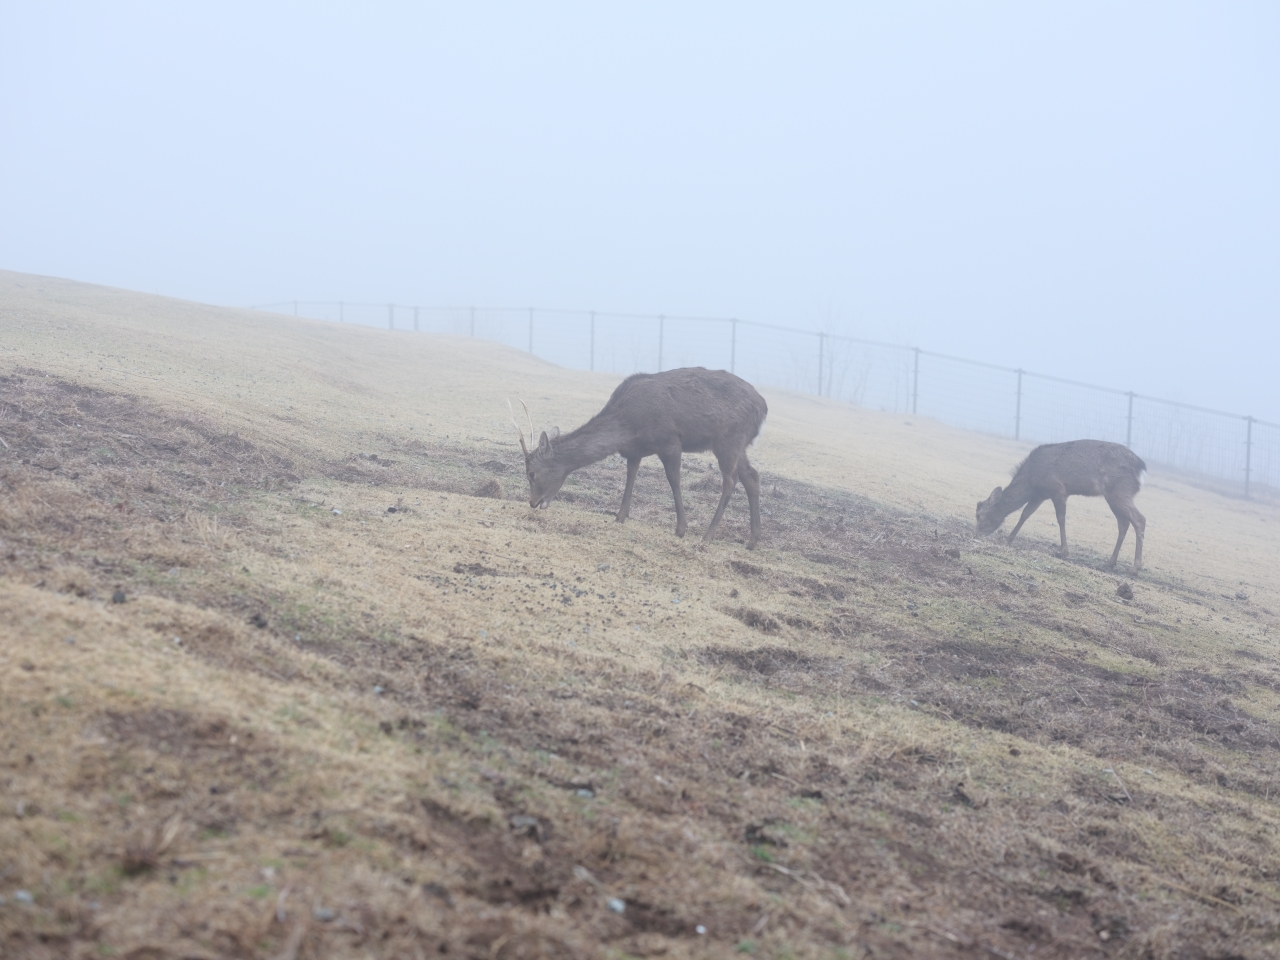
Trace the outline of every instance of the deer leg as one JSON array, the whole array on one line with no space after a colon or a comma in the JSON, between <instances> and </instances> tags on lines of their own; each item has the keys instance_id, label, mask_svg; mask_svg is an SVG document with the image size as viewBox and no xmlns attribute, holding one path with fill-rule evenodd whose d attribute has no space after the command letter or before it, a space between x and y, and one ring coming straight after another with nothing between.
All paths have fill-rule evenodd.
<instances>
[{"instance_id":1,"label":"deer leg","mask_svg":"<svg viewBox=\"0 0 1280 960\"><path fill-rule=\"evenodd\" d=\"M747 494L750 510L751 533L747 545L748 550L754 550L758 542L761 530L759 498L760 488L760 480L759 473L750 465L744 452L739 461L738 470L738 476L742 483Z\"/></svg>"},{"instance_id":2,"label":"deer leg","mask_svg":"<svg viewBox=\"0 0 1280 960\"><path fill-rule=\"evenodd\" d=\"M683 537L687 529L687 524L681 496L680 483L681 451L677 450L672 454L659 454L662 461L672 490L677 518L676 537Z\"/></svg>"},{"instance_id":3,"label":"deer leg","mask_svg":"<svg viewBox=\"0 0 1280 960\"><path fill-rule=\"evenodd\" d=\"M1054 497L1053 502L1058 523L1060 530L1061 552L1061 557L1065 559L1068 555L1068 550L1066 533L1065 529L1066 511L1066 497Z\"/></svg>"},{"instance_id":4,"label":"deer leg","mask_svg":"<svg viewBox=\"0 0 1280 960\"><path fill-rule=\"evenodd\" d=\"M627 475L623 497L619 512L616 516L616 521L620 523L625 522L629 516L629 510L635 481L642 457L636 457L627 459Z\"/></svg>"},{"instance_id":5,"label":"deer leg","mask_svg":"<svg viewBox=\"0 0 1280 960\"><path fill-rule=\"evenodd\" d=\"M1008 537L1008 541L1012 542L1021 528L1029 518L1038 508L1043 502L1043 498L1038 500L1033 500L1028 503L1015 527Z\"/></svg>"},{"instance_id":6,"label":"deer leg","mask_svg":"<svg viewBox=\"0 0 1280 960\"><path fill-rule=\"evenodd\" d=\"M722 473L722 493L716 510L703 537L704 544L710 542L736 487L737 468L736 464L717 457Z\"/></svg>"},{"instance_id":7,"label":"deer leg","mask_svg":"<svg viewBox=\"0 0 1280 960\"><path fill-rule=\"evenodd\" d=\"M1114 569L1124 540L1131 522L1134 528L1137 545L1135 551L1134 571L1141 570L1141 550L1145 523L1145 519L1132 504L1109 500L1108 503L1116 517L1119 531L1117 541L1111 557L1106 565L1106 569Z\"/></svg>"},{"instance_id":8,"label":"deer leg","mask_svg":"<svg viewBox=\"0 0 1280 960\"><path fill-rule=\"evenodd\" d=\"M1134 527L1136 542L1135 556L1133 568L1135 572L1142 570L1142 553L1145 530L1145 518L1131 502L1128 511Z\"/></svg>"}]
</instances>

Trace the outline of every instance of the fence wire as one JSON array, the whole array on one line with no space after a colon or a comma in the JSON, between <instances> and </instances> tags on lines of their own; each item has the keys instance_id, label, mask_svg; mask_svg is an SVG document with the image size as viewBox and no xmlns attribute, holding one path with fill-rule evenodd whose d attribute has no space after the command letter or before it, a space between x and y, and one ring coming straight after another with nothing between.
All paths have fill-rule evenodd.
<instances>
[{"instance_id":1,"label":"fence wire","mask_svg":"<svg viewBox=\"0 0 1280 960\"><path fill-rule=\"evenodd\" d=\"M697 365L731 370L754 384L817 394L867 408L902 414L917 413L962 428L1039 443L1091 438L1126 444L1152 466L1187 474L1224 493L1263 498L1280 498L1280 424L891 344L728 318L643 315L536 308L428 307L349 302L286 301L261 307L312 319L487 339L529 352L561 366L623 374Z\"/></svg>"}]
</instances>

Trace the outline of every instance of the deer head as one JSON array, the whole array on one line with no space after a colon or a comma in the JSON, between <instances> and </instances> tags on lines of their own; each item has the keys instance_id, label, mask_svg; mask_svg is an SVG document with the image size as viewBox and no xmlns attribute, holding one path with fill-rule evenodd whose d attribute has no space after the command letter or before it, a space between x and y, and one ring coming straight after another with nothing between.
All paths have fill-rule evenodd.
<instances>
[{"instance_id":1,"label":"deer head","mask_svg":"<svg viewBox=\"0 0 1280 960\"><path fill-rule=\"evenodd\" d=\"M571 470L567 464L558 460L553 444L560 436L559 428L553 428L550 436L544 430L541 434L537 448L531 453L525 453L526 471L530 485L530 506L536 508L545 509L560 489Z\"/></svg>"},{"instance_id":2,"label":"deer head","mask_svg":"<svg viewBox=\"0 0 1280 960\"><path fill-rule=\"evenodd\" d=\"M987 535L993 532L1000 526L1004 519L1004 515L1000 514L996 508L1003 493L1003 488L998 485L987 499L977 504L976 513L977 532L981 535Z\"/></svg>"},{"instance_id":3,"label":"deer head","mask_svg":"<svg viewBox=\"0 0 1280 960\"><path fill-rule=\"evenodd\" d=\"M526 472L530 485L530 507L545 509L558 492L571 470L568 465L557 461L552 443L561 435L558 427L553 427L550 436L544 430L535 449L531 452L525 442L522 430L516 421L512 407L512 421L517 431L521 448L525 459ZM520 400L530 426L529 443L533 444L533 425L527 406Z\"/></svg>"}]
</instances>

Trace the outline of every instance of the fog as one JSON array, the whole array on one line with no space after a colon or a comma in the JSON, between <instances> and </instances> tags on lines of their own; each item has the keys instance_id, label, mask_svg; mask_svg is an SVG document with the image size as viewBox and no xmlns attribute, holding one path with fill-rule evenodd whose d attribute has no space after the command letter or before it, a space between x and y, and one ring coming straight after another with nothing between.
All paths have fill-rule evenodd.
<instances>
[{"instance_id":1,"label":"fog","mask_svg":"<svg viewBox=\"0 0 1280 960\"><path fill-rule=\"evenodd\" d=\"M0 15L0 266L229 305L303 299L717 315L867 336L1280 421L1280 395L1273 386L1280 335L1280 9L1272 4L804 4L494 5L24 4L4 0Z\"/></svg>"}]
</instances>

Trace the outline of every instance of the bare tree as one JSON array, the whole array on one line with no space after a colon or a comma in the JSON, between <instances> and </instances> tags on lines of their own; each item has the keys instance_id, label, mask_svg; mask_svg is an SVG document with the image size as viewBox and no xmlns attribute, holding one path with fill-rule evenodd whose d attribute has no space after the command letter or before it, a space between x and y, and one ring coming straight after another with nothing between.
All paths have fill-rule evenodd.
<instances>
[{"instance_id":1,"label":"bare tree","mask_svg":"<svg viewBox=\"0 0 1280 960\"><path fill-rule=\"evenodd\" d=\"M627 480L617 522L628 519L635 478L642 458L656 454L662 462L673 493L677 520L676 535L681 538L688 529L679 485L682 453L713 451L722 473L722 495L702 541L710 542L739 480L747 490L752 528L747 547L754 550L760 535L759 498L759 474L749 463L745 449L758 435L767 414L767 403L749 383L726 371L697 367L674 369L656 374L635 374L625 379L616 389L602 410L583 426L566 435L542 433L536 448L530 451L517 424L530 485L530 507L546 508L571 472L618 452L627 462ZM531 417L529 444L534 443Z\"/></svg>"},{"instance_id":2,"label":"bare tree","mask_svg":"<svg viewBox=\"0 0 1280 960\"><path fill-rule=\"evenodd\" d=\"M1134 571L1141 570L1145 519L1133 503L1141 487L1147 465L1124 445L1096 440L1078 440L1038 446L1017 467L1008 488L996 487L988 498L977 505L976 517L978 534L986 535L995 531L1009 514L1025 505L1022 515L1009 537L1011 542L1025 522L1045 500L1053 501L1061 534L1061 555L1066 558L1068 551L1065 524L1067 498L1072 495L1103 496L1116 517L1119 529L1118 538L1107 568L1114 568L1129 526L1133 524L1136 540Z\"/></svg>"}]
</instances>

